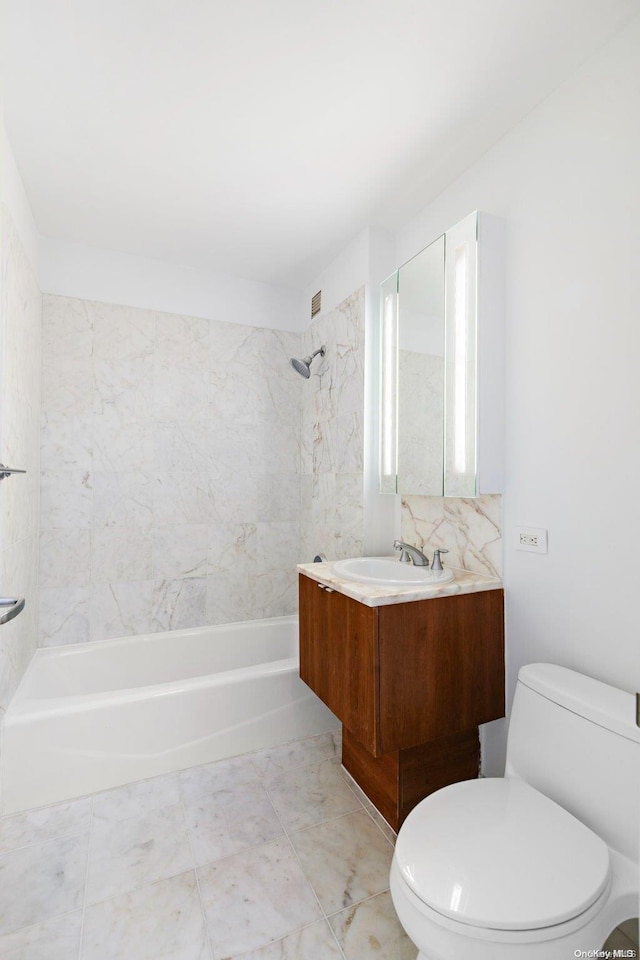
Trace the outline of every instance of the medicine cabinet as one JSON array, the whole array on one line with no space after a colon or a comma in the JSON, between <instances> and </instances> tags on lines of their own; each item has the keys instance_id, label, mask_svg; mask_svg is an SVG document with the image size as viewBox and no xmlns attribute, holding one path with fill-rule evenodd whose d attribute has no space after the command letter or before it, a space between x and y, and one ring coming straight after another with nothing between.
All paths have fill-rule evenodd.
<instances>
[{"instance_id":1,"label":"medicine cabinet","mask_svg":"<svg viewBox=\"0 0 640 960\"><path fill-rule=\"evenodd\" d=\"M432 496L467 497L503 492L504 408L504 225L500 219L477 211L444 233L385 280L381 286L380 443L380 491L386 493Z\"/></svg>"}]
</instances>

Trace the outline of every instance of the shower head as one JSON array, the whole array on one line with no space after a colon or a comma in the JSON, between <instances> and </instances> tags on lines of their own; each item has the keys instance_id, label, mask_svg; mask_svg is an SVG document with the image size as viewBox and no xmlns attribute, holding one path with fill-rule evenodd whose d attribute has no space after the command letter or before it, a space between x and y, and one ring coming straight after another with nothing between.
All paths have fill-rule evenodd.
<instances>
[{"instance_id":1,"label":"shower head","mask_svg":"<svg viewBox=\"0 0 640 960\"><path fill-rule=\"evenodd\" d=\"M306 358L303 360L295 358L291 358L290 361L292 368L305 379L309 379L310 375L310 366L311 358Z\"/></svg>"},{"instance_id":2,"label":"shower head","mask_svg":"<svg viewBox=\"0 0 640 960\"><path fill-rule=\"evenodd\" d=\"M324 345L311 355L301 360L296 358L291 358L290 361L292 368L305 379L309 379L310 375L310 366L315 356L319 355L323 358L326 352Z\"/></svg>"}]
</instances>

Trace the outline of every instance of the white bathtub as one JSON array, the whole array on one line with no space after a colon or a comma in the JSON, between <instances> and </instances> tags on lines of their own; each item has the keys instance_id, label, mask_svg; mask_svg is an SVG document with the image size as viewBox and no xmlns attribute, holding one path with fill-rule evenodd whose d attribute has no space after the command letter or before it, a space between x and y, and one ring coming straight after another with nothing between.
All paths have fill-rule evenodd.
<instances>
[{"instance_id":1,"label":"white bathtub","mask_svg":"<svg viewBox=\"0 0 640 960\"><path fill-rule=\"evenodd\" d=\"M10 813L84 795L126 783L326 731L339 724L335 717L298 677L297 617L284 617L37 650L5 715L1 756L2 814Z\"/></svg>"}]
</instances>

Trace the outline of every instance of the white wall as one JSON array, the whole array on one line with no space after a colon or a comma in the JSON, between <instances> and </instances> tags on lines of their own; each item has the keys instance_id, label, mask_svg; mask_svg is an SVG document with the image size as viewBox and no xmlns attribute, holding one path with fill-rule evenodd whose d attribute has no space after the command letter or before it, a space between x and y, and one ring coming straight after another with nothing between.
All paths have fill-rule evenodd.
<instances>
[{"instance_id":1,"label":"white wall","mask_svg":"<svg viewBox=\"0 0 640 960\"><path fill-rule=\"evenodd\" d=\"M290 331L300 331L305 327L300 290L209 271L43 237L38 244L38 273L42 290L47 293L191 316Z\"/></svg>"},{"instance_id":2,"label":"white wall","mask_svg":"<svg viewBox=\"0 0 640 960\"><path fill-rule=\"evenodd\" d=\"M211 270L205 270L44 237L39 234L4 125L0 108L0 202L5 204L23 248L43 292L53 294L210 319L223 319L227 321L272 329L301 332L307 324L308 312L299 289L256 281Z\"/></svg>"},{"instance_id":3,"label":"white wall","mask_svg":"<svg viewBox=\"0 0 640 960\"><path fill-rule=\"evenodd\" d=\"M340 305L356 290L366 284L369 272L370 252L370 229L365 227L303 290L304 326L308 327L311 323L311 298L318 291L322 290L322 313L327 313Z\"/></svg>"},{"instance_id":4,"label":"white wall","mask_svg":"<svg viewBox=\"0 0 640 960\"><path fill-rule=\"evenodd\" d=\"M397 235L397 261L402 262L475 208L504 217L507 222L507 463L505 510L508 685L511 698L518 668L528 661L547 660L572 667L631 691L640 689L640 640L637 621L640 453L640 191L638 184L640 165L640 18L636 20ZM549 553L545 557L513 549L513 529L519 523L549 528ZM499 768L504 724L485 731L485 755L489 772Z\"/></svg>"},{"instance_id":5,"label":"white wall","mask_svg":"<svg viewBox=\"0 0 640 960\"><path fill-rule=\"evenodd\" d=\"M0 104L0 200L6 207L10 215L14 228L27 256L32 270L37 270L37 259L39 236L24 187L5 129L2 116L2 110Z\"/></svg>"}]
</instances>

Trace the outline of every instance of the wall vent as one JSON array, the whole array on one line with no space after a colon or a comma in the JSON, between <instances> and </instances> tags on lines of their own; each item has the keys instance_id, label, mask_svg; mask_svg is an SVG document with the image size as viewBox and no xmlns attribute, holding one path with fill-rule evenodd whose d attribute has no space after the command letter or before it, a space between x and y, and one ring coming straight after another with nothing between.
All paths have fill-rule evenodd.
<instances>
[{"instance_id":1,"label":"wall vent","mask_svg":"<svg viewBox=\"0 0 640 960\"><path fill-rule=\"evenodd\" d=\"M311 297L311 318L313 319L321 310L321 290Z\"/></svg>"}]
</instances>

